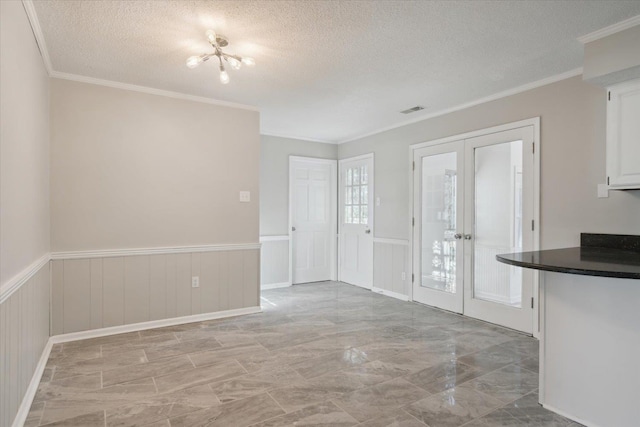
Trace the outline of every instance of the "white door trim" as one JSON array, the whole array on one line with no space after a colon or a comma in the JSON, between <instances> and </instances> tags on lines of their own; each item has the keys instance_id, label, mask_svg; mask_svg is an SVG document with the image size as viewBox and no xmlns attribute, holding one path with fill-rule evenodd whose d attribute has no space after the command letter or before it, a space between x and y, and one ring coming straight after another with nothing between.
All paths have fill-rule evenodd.
<instances>
[{"instance_id":1,"label":"white door trim","mask_svg":"<svg viewBox=\"0 0 640 427\"><path fill-rule=\"evenodd\" d=\"M338 170L340 170L341 165L346 162L371 159L374 166L374 173L368 176L371 194L373 195L373 200L375 200L375 161L374 152L364 154L338 160ZM337 272L337 281L341 280L340 274L341 266L340 262L341 256L340 249L341 245L339 241L342 235L342 226L341 221L338 221L337 234L338 245L337 261L338 259ZM375 243L375 206L371 206L369 213L370 224L370 228L372 231L372 236ZM340 173L338 175L338 189L342 185ZM341 202L338 202L337 209L341 209Z\"/></svg>"},{"instance_id":2,"label":"white door trim","mask_svg":"<svg viewBox=\"0 0 640 427\"><path fill-rule=\"evenodd\" d=\"M292 214L292 194L293 196L292 165L294 161L301 161L317 164L331 165L332 184L331 203L332 220L331 230L337 230L337 210L338 194L337 196L338 185L337 181L338 177L338 162L337 160L289 155L289 167L288 176L289 180L288 209L289 266L288 279L288 284L293 285L293 255ZM330 280L337 280L337 258L338 254L337 247L337 235L331 239L330 254L331 263L330 270Z\"/></svg>"},{"instance_id":3,"label":"white door trim","mask_svg":"<svg viewBox=\"0 0 640 427\"><path fill-rule=\"evenodd\" d=\"M535 226L533 236L533 250L540 250L540 156L541 149L540 126L540 116L496 126L477 130L410 145L409 154L408 173L410 189L408 216L408 233L410 237L409 254L411 272L414 273L414 241L412 221L414 210L414 201L413 162L415 150L425 147L476 137L529 126L533 126L534 140L534 161L533 182L534 186L533 205L533 218ZM534 270L532 295L534 295L535 306L533 316L533 337L540 338L540 322L539 285L540 275L538 271ZM413 282L409 288L409 299L413 302Z\"/></svg>"},{"instance_id":4,"label":"white door trim","mask_svg":"<svg viewBox=\"0 0 640 427\"><path fill-rule=\"evenodd\" d=\"M540 120L540 116L528 119L522 120L505 124L458 134L420 143L410 145L410 151L421 148L455 141L465 139L492 134L533 125L535 129L539 130Z\"/></svg>"}]
</instances>

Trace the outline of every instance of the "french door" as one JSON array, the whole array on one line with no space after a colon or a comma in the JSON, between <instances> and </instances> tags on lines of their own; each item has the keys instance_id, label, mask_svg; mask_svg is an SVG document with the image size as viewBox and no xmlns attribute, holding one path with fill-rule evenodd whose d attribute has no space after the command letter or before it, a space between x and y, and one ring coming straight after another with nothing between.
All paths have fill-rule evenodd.
<instances>
[{"instance_id":1,"label":"french door","mask_svg":"<svg viewBox=\"0 0 640 427\"><path fill-rule=\"evenodd\" d=\"M414 237L414 279L413 300L459 313L463 313L463 251L461 238L464 225L462 211L464 201L462 188L463 182L460 178L464 170L464 146L463 141L448 143L415 150L414 157Z\"/></svg>"},{"instance_id":2,"label":"french door","mask_svg":"<svg viewBox=\"0 0 640 427\"><path fill-rule=\"evenodd\" d=\"M351 284L370 289L373 285L373 204L373 190L374 162L373 153L353 158L340 160L339 189L340 208L339 213L339 255L339 280Z\"/></svg>"},{"instance_id":3,"label":"french door","mask_svg":"<svg viewBox=\"0 0 640 427\"><path fill-rule=\"evenodd\" d=\"M414 149L414 269L413 300L528 333L533 331L533 271L497 263L496 254L534 250L534 184L533 125L426 147Z\"/></svg>"}]
</instances>

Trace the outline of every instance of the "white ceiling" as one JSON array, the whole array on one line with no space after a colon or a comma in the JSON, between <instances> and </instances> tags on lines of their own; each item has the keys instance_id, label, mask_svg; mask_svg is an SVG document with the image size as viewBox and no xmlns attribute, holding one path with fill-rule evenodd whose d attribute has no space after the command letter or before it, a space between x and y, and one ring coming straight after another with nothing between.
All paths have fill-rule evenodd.
<instances>
[{"instance_id":1,"label":"white ceiling","mask_svg":"<svg viewBox=\"0 0 640 427\"><path fill-rule=\"evenodd\" d=\"M260 107L262 133L333 142L348 140L519 86L582 67L583 46L576 38L640 13L640 1L191 1L35 1L34 5L54 71L149 87ZM186 57L209 51L203 32L210 27L231 40L227 51L256 58L256 67L230 71L231 81L227 86L220 84L213 60L193 70L184 66ZM427 109L407 116L398 112L418 104Z\"/></svg>"}]
</instances>

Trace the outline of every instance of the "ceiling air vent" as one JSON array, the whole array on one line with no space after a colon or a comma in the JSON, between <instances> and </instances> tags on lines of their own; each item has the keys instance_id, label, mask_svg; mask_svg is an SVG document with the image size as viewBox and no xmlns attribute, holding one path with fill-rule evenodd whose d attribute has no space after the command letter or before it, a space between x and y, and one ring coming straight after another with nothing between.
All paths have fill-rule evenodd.
<instances>
[{"instance_id":1,"label":"ceiling air vent","mask_svg":"<svg viewBox=\"0 0 640 427\"><path fill-rule=\"evenodd\" d=\"M426 107L420 106L417 106L401 111L402 114L408 114L416 112L424 109Z\"/></svg>"}]
</instances>

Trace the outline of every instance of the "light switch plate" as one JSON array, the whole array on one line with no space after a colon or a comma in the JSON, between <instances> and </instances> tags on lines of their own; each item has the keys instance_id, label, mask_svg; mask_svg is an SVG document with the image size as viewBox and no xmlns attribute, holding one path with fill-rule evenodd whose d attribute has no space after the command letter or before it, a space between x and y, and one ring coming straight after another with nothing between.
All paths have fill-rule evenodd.
<instances>
[{"instance_id":1,"label":"light switch plate","mask_svg":"<svg viewBox=\"0 0 640 427\"><path fill-rule=\"evenodd\" d=\"M381 201L380 197L376 197L376 206L380 206L381 202Z\"/></svg>"},{"instance_id":2,"label":"light switch plate","mask_svg":"<svg viewBox=\"0 0 640 427\"><path fill-rule=\"evenodd\" d=\"M608 184L598 184L597 187L597 194L598 198L608 198L609 196L609 187L606 185Z\"/></svg>"},{"instance_id":3,"label":"light switch plate","mask_svg":"<svg viewBox=\"0 0 640 427\"><path fill-rule=\"evenodd\" d=\"M193 276L192 279L192 288L198 288L199 286L199 276Z\"/></svg>"},{"instance_id":4,"label":"light switch plate","mask_svg":"<svg viewBox=\"0 0 640 427\"><path fill-rule=\"evenodd\" d=\"M242 202L250 202L250 191L240 191L239 196L239 201Z\"/></svg>"}]
</instances>

